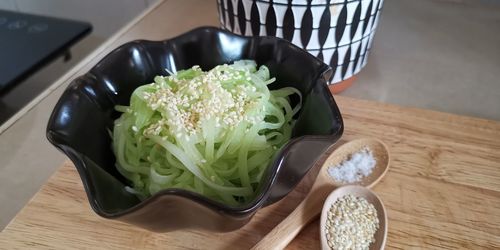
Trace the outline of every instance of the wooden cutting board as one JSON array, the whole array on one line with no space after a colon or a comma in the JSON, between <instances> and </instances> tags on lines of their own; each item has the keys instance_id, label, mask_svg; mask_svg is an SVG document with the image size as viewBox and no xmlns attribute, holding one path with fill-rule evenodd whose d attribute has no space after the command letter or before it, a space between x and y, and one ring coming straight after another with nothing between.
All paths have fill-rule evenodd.
<instances>
[{"instance_id":1,"label":"wooden cutting board","mask_svg":"<svg viewBox=\"0 0 500 250\"><path fill-rule=\"evenodd\" d=\"M392 164L389 173L374 189L384 202L388 211L389 227L387 247L404 249L413 248L438 248L455 249L500 248L500 123L491 121L436 112L395 106L336 96L345 121L344 141L362 137L376 137L387 143L391 152ZM39 248L44 249L72 249L76 248L101 249L248 249L283 219L299 202L304 195L313 176L308 176L298 188L283 200L259 211L250 223L238 231L224 234L190 230L167 233L153 233L124 223L100 218L90 208L80 180L72 164L67 161L49 180L0 235L0 248L11 249ZM319 249L318 220L308 226L287 248L291 249Z\"/></svg>"}]
</instances>

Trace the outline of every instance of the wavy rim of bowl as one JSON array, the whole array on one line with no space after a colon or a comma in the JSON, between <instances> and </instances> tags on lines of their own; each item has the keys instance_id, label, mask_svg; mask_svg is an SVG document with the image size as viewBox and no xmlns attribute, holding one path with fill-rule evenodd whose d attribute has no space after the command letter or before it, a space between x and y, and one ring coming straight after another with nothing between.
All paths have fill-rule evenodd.
<instances>
[{"instance_id":1,"label":"wavy rim of bowl","mask_svg":"<svg viewBox=\"0 0 500 250\"><path fill-rule=\"evenodd\" d=\"M323 68L318 71L320 72L315 79L323 79L325 82L324 87L325 91L329 93L329 100L330 108L337 111L339 124L338 130L328 135L306 135L293 138L284 145L277 154L275 154L272 162L266 170L268 178L264 182L264 186L259 187L261 191L252 201L241 206L230 206L220 202L213 200L202 195L185 189L173 188L164 189L128 208L117 212L111 213L102 210L93 196L96 191L94 189L93 180L89 177L85 168L85 162L81 154L72 148L63 143L59 143L53 136L58 134L51 130L50 125L59 103L57 103L50 118L46 133L48 139L52 144L65 153L75 165L82 181L90 204L92 208L96 213L105 218L113 219L125 216L133 213L149 205L164 196L176 196L181 197L209 208L216 212L230 215L236 217L243 216L254 211L263 206L270 194L271 188L276 181L281 165L285 158L284 156L290 147L294 144L303 140L330 141L343 133L343 120L337 105L326 83L331 76L331 67L299 47L284 39L272 36L250 37L235 34L226 30L214 27L207 26L203 26L191 30L171 38L156 41L140 39L131 41L123 44L112 50L102 58L86 73L80 77L88 76L94 68L107 58L108 55L123 47L134 43L139 45L143 42L165 43L174 41L186 36L192 36L197 33L206 32L220 33L254 42L265 39L269 39L276 40L296 49L312 60L320 62ZM317 82L308 91L312 90ZM65 90L61 97L67 92Z\"/></svg>"}]
</instances>

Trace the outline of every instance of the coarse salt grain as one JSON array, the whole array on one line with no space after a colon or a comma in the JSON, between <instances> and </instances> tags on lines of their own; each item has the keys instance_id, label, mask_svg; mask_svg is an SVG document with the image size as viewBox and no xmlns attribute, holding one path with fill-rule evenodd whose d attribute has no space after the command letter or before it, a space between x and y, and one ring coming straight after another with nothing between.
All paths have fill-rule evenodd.
<instances>
[{"instance_id":1,"label":"coarse salt grain","mask_svg":"<svg viewBox=\"0 0 500 250\"><path fill-rule=\"evenodd\" d=\"M336 200L327 213L327 218L325 230L325 234L329 248L332 249L369 249L370 244L376 241L375 240L374 236L379 227L379 221L375 207L365 199L361 197L356 197L352 195L346 195Z\"/></svg>"},{"instance_id":2,"label":"coarse salt grain","mask_svg":"<svg viewBox=\"0 0 500 250\"><path fill-rule=\"evenodd\" d=\"M367 148L364 148L359 151L351 155L349 159L344 161L338 165L329 167L328 170L329 175L333 178L338 182L349 183L358 182L363 178L371 174L376 164L376 161L371 151Z\"/></svg>"}]
</instances>

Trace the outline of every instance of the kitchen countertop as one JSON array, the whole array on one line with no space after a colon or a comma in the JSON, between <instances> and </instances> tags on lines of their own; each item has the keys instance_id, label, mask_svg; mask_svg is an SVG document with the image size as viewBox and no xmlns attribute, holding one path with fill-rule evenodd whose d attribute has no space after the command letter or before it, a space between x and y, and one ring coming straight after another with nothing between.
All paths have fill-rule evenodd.
<instances>
[{"instance_id":1,"label":"kitchen countertop","mask_svg":"<svg viewBox=\"0 0 500 250\"><path fill-rule=\"evenodd\" d=\"M45 138L45 131L46 123L54 105L70 80L85 72L112 49L130 40L139 39L162 40L182 33L200 25L218 25L216 14L215 2L189 0L185 1L175 0L168 0L163 3L162 15L141 15L132 21L73 69L63 76L14 119L0 128L0 191L0 204L16 204L3 207L0 219L0 228L8 222L24 205L66 158L48 143ZM379 76L378 81L393 80L395 79L380 78L380 70L376 65L377 56L375 54L370 56L375 62L369 62L365 71ZM359 82L345 93L349 95L354 95L351 90L355 88L362 88L362 92L367 87L362 87L361 82L364 76L360 74ZM157 9L161 3L150 8L144 13ZM181 22L165 22L166 18L170 20L184 20ZM385 93L380 93L379 100L384 101ZM15 192L21 188L26 188L27 192ZM187 18L185 13L189 13L193 18ZM421 63L431 59L423 58ZM409 72L407 77L411 78L412 72ZM21 175L24 178L16 178Z\"/></svg>"},{"instance_id":2,"label":"kitchen countertop","mask_svg":"<svg viewBox=\"0 0 500 250\"><path fill-rule=\"evenodd\" d=\"M500 120L500 54L500 32L496 32L500 26L500 0L385 0L380 19L366 67L358 73L358 78L352 87L344 91L341 95L357 98L372 100L406 106L416 107L496 120Z\"/></svg>"}]
</instances>

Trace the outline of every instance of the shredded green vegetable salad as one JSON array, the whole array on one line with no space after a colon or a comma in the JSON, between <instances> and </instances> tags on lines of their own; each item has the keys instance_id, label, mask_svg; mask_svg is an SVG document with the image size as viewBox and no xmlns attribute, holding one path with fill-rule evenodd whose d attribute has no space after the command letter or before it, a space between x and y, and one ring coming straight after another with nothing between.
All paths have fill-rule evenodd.
<instances>
[{"instance_id":1,"label":"shredded green vegetable salad","mask_svg":"<svg viewBox=\"0 0 500 250\"><path fill-rule=\"evenodd\" d=\"M126 188L142 199L166 188L180 188L193 191L220 202L235 206L251 201L255 196L256 189L273 156L290 138L295 115L301 107L301 101L292 108L289 97L294 94L301 96L297 89L290 87L270 91L267 85L275 81L266 66L257 67L256 62L249 60L242 60L230 65L220 65L207 72L202 71L198 65L167 76L156 76L153 83L138 87L132 94L129 106L116 106L116 110L123 113L115 122L113 133L113 149L117 160L116 167L133 185Z\"/></svg>"}]
</instances>

